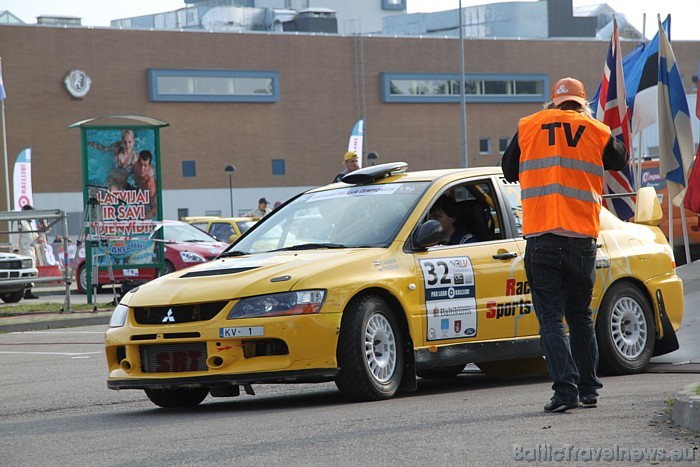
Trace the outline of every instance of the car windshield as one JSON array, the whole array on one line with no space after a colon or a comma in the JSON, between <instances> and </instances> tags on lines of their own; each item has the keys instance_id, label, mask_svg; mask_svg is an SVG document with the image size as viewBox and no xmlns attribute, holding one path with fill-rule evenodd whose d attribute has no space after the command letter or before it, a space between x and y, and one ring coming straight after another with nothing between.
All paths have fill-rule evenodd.
<instances>
[{"instance_id":1,"label":"car windshield","mask_svg":"<svg viewBox=\"0 0 700 467\"><path fill-rule=\"evenodd\" d=\"M252 221L239 221L238 220L237 225L241 234L245 233L248 230L257 222L250 220Z\"/></svg>"},{"instance_id":2,"label":"car windshield","mask_svg":"<svg viewBox=\"0 0 700 467\"><path fill-rule=\"evenodd\" d=\"M178 223L176 224L165 224L162 226L164 239L165 241L186 242L216 242L216 239L206 233L191 225L184 223Z\"/></svg>"},{"instance_id":3,"label":"car windshield","mask_svg":"<svg viewBox=\"0 0 700 467\"><path fill-rule=\"evenodd\" d=\"M400 183L350 187L304 194L266 217L255 228L230 248L232 254L264 252L287 249L306 249L356 247L386 247L391 242L422 195L428 184L421 183Z\"/></svg>"}]
</instances>

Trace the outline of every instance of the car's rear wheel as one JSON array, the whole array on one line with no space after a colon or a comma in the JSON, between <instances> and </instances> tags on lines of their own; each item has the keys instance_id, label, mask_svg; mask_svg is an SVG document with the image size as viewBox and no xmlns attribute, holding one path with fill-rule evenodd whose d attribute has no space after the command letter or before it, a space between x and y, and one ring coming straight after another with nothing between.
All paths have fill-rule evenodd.
<instances>
[{"instance_id":1,"label":"car's rear wheel","mask_svg":"<svg viewBox=\"0 0 700 467\"><path fill-rule=\"evenodd\" d=\"M653 355L655 340L655 324L651 306L648 299L639 289L628 283L618 283L610 288L603 299L596 321L596 331L600 356L599 369L601 373L617 375L639 373L646 366Z\"/></svg>"},{"instance_id":2,"label":"car's rear wheel","mask_svg":"<svg viewBox=\"0 0 700 467\"><path fill-rule=\"evenodd\" d=\"M404 361L403 346L403 337L396 318L384 300L375 296L365 296L351 303L345 311L338 342L337 355L340 371L336 379L336 384L343 396L348 399L358 401L370 401L390 398L397 392L403 372Z\"/></svg>"},{"instance_id":3,"label":"car's rear wheel","mask_svg":"<svg viewBox=\"0 0 700 467\"><path fill-rule=\"evenodd\" d=\"M87 267L85 262L79 266L77 280L77 292L80 294L87 294ZM99 283L97 289L98 293L102 291L103 287ZM96 278L95 280L100 280Z\"/></svg>"},{"instance_id":4,"label":"car's rear wheel","mask_svg":"<svg viewBox=\"0 0 700 467\"><path fill-rule=\"evenodd\" d=\"M1 299L6 303L16 303L20 301L23 297L25 292L24 290L20 290L18 291L0 294L0 299Z\"/></svg>"},{"instance_id":5,"label":"car's rear wheel","mask_svg":"<svg viewBox=\"0 0 700 467\"><path fill-rule=\"evenodd\" d=\"M169 274L176 271L176 269L174 265L171 261L167 260L165 262L165 274Z\"/></svg>"},{"instance_id":6,"label":"car's rear wheel","mask_svg":"<svg viewBox=\"0 0 700 467\"><path fill-rule=\"evenodd\" d=\"M464 364L446 367L436 368L421 370L416 372L417 376L426 379L449 378L457 376L461 373L465 366Z\"/></svg>"},{"instance_id":7,"label":"car's rear wheel","mask_svg":"<svg viewBox=\"0 0 700 467\"><path fill-rule=\"evenodd\" d=\"M154 404L164 408L185 407L189 407L198 405L205 399L209 392L208 388L176 388L174 389L145 389L145 393Z\"/></svg>"}]
</instances>

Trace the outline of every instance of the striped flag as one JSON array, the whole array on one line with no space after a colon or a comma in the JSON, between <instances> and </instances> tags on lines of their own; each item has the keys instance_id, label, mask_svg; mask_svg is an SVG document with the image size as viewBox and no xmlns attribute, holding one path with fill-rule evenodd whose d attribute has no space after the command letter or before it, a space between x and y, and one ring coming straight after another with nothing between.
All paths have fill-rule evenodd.
<instances>
[{"instance_id":1,"label":"striped flag","mask_svg":"<svg viewBox=\"0 0 700 467\"><path fill-rule=\"evenodd\" d=\"M6 94L3 82L2 75L2 67L1 56L0 59L0 101L2 101L6 98Z\"/></svg>"},{"instance_id":2,"label":"striped flag","mask_svg":"<svg viewBox=\"0 0 700 467\"><path fill-rule=\"evenodd\" d=\"M614 29L604 67L603 76L597 99L596 118L610 127L612 135L625 144L630 154L630 159L633 159L630 128L630 114L626 100L626 94L619 38L616 19L614 21ZM633 193L633 178L629 164L620 171L606 171L604 176L605 194ZM634 214L635 197L630 196L604 200L604 205L619 218L623 220L630 220Z\"/></svg>"},{"instance_id":3,"label":"striped flag","mask_svg":"<svg viewBox=\"0 0 700 467\"><path fill-rule=\"evenodd\" d=\"M669 195L674 205L681 207L688 183L688 177L694 155L694 146L688 105L681 77L670 42L660 22L659 23L659 37L658 96L659 148L659 163L660 171L666 178Z\"/></svg>"}]
</instances>

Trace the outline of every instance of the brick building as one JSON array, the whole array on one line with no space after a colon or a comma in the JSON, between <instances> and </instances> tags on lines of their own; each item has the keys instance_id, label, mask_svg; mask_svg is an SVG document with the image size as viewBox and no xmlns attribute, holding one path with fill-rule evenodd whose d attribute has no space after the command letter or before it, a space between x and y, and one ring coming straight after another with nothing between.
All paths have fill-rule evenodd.
<instances>
[{"instance_id":1,"label":"brick building","mask_svg":"<svg viewBox=\"0 0 700 467\"><path fill-rule=\"evenodd\" d=\"M229 180L225 165L234 164L233 195L236 212L254 209L260 196L280 202L304 189L328 183L340 169L352 127L358 119L365 118L365 152L378 152L380 162L407 161L410 169L462 166L459 93L454 83L459 77L459 40L452 38L408 38L303 34L182 32L0 25L0 53L7 96L5 106L9 171L19 151L31 146L35 203L38 208L82 212L81 144L79 131L68 126L76 122L100 116L128 114L154 117L171 124L161 130L161 151L164 218L229 212ZM468 85L467 112L468 166L496 165L520 117L539 109L548 98L551 83L568 74L582 80L591 96L599 84L608 42L590 39L532 40L469 39L465 43L465 66ZM695 89L700 51L697 41L672 43L688 93ZM70 70L83 70L91 80L91 89L82 99L71 96L63 83ZM250 78L270 86L247 93L219 87L226 80L231 83ZM201 87L187 88L183 83L202 83L213 82L214 91ZM5 206L5 190L0 190L0 205ZM625 53L635 44L624 43ZM172 91L164 83L175 83Z\"/></svg>"}]
</instances>

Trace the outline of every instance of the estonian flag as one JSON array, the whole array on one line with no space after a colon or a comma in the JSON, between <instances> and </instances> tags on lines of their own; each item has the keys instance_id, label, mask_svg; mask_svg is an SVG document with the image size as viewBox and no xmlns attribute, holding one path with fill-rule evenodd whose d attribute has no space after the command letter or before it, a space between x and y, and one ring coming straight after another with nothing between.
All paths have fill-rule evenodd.
<instances>
[{"instance_id":1,"label":"estonian flag","mask_svg":"<svg viewBox=\"0 0 700 467\"><path fill-rule=\"evenodd\" d=\"M643 129L657 122L658 105L657 98L657 91L659 63L659 35L658 32L649 43L640 45L622 59L627 95L627 101L631 114L631 128L632 134L636 134ZM668 37L670 37L670 14L663 23L662 27Z\"/></svg>"}]
</instances>

